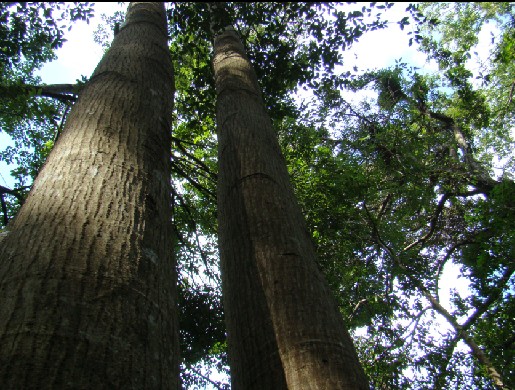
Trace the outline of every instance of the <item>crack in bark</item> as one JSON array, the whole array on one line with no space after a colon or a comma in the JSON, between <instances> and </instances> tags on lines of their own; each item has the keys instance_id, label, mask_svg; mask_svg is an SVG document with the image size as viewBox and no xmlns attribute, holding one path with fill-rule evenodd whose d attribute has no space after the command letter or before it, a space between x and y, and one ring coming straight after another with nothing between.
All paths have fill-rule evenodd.
<instances>
[{"instance_id":1,"label":"crack in bark","mask_svg":"<svg viewBox=\"0 0 515 390\"><path fill-rule=\"evenodd\" d=\"M237 184L232 187L234 188L240 185L245 181L255 178L260 178L264 179L269 180L275 184L278 184L276 180L268 174L260 172L250 174L242 177L239 179Z\"/></svg>"}]
</instances>

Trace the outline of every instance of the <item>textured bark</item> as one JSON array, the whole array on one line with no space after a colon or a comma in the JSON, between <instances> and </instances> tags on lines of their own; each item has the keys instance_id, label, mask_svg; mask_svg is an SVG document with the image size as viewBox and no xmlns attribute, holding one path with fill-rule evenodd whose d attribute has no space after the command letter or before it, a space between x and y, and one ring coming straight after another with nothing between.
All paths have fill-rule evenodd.
<instances>
[{"instance_id":1,"label":"textured bark","mask_svg":"<svg viewBox=\"0 0 515 390\"><path fill-rule=\"evenodd\" d=\"M219 179L218 183L219 237L225 312L227 325L232 384L234 389L368 389L367 381L337 307L326 282L316 265L314 249L292 190L286 166L262 99L254 71L244 52L242 44L234 31L226 31L215 40L214 68L217 92L217 115L219 150Z\"/></svg>"},{"instance_id":2,"label":"textured bark","mask_svg":"<svg viewBox=\"0 0 515 390\"><path fill-rule=\"evenodd\" d=\"M0 244L0 381L2 389L49 389L66 388L89 389L175 389L178 385L178 367L175 283L176 275L170 239L170 139L169 124L173 102L173 72L168 49L165 11L162 3L133 3L129 8L126 24L116 37L71 111L63 132L37 179L25 203Z\"/></svg>"}]
</instances>

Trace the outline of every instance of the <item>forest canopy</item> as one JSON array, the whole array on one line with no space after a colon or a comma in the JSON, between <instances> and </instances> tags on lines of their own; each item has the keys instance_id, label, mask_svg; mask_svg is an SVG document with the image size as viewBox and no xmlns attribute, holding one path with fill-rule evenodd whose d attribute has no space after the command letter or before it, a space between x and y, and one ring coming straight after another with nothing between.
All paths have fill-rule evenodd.
<instances>
[{"instance_id":1,"label":"forest canopy","mask_svg":"<svg viewBox=\"0 0 515 390\"><path fill-rule=\"evenodd\" d=\"M361 363L374 389L515 388L515 366L515 212L514 156L515 94L515 5L511 3L404 3L401 18L391 16L392 3L320 3L230 2L225 6L253 66L297 196L318 256L317 264L328 280L345 324L351 330ZM209 3L180 2L167 4L169 43L175 74L175 100L171 136L174 254L178 260L182 383L185 388L229 388L227 356L217 241L217 179L216 94L212 66L214 21ZM13 186L0 186L2 211L0 226L7 231L62 130L68 114L88 80L84 78L73 84L45 85L35 72L50 60L59 61L58 50L77 21L100 17L91 3L1 3L0 8L0 135L12 139L12 146L0 146L0 160L10 165ZM374 30L398 28L406 39L389 44L411 46L427 59L427 67L417 67L401 58L386 68L348 69L350 49ZM125 15L103 15L95 35L98 42L107 48ZM441 296L447 278L458 278L468 289L452 289L448 301ZM481 53L477 43L489 31L488 54ZM359 51L358 56L373 57L375 53Z\"/></svg>"}]
</instances>

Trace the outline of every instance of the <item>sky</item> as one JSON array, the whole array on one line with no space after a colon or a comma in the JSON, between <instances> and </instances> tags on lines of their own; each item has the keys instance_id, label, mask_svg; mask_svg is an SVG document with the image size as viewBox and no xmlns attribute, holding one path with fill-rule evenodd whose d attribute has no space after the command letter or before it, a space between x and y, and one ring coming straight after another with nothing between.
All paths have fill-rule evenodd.
<instances>
[{"instance_id":1,"label":"sky","mask_svg":"<svg viewBox=\"0 0 515 390\"><path fill-rule=\"evenodd\" d=\"M83 75L89 78L102 57L104 52L102 47L98 44L94 42L93 33L101 21L101 14L111 15L117 11L125 11L126 7L115 2L97 2L94 7L95 15L88 25L85 21L76 22L70 31L65 31L65 37L68 41L56 52L58 59L44 65L42 69L39 73L44 83L49 84L74 83Z\"/></svg>"},{"instance_id":2,"label":"sky","mask_svg":"<svg viewBox=\"0 0 515 390\"><path fill-rule=\"evenodd\" d=\"M57 59L45 65L39 73L44 83L48 84L63 83L75 83L82 75L90 77L103 54L103 49L93 39L93 33L101 20L100 16L103 12L109 15L118 10L124 10L126 6L113 3L100 2L95 4L95 17L90 21L89 25L81 21L76 23L71 30L64 33L67 41L57 52ZM409 47L406 32L412 26L407 26L403 32L395 22L388 29L368 32L344 54L344 64L341 70L351 70L355 65L361 70L369 68L377 68L394 65L395 61L399 59L426 70L434 70L438 68L435 63L427 63L424 55L416 51L416 46ZM463 293L467 292L466 284L456 280L455 276L459 274L459 269L450 263L446 269L440 297L444 303L448 302L451 286L457 288ZM10 168L0 161L0 184L9 187L13 184L9 174ZM400 19L406 5L401 3L396 3L394 7L388 11L387 15L392 15L389 20L396 21ZM483 44L477 49L480 54L488 51L488 44ZM5 137L0 134L0 144L3 149L6 145ZM484 31L485 38L489 36L489 31Z\"/></svg>"}]
</instances>

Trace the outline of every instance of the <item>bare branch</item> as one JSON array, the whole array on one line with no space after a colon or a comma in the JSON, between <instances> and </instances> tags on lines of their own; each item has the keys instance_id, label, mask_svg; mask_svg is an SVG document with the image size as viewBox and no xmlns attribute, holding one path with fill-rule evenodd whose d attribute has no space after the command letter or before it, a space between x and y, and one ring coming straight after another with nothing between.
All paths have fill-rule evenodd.
<instances>
[{"instance_id":1,"label":"bare branch","mask_svg":"<svg viewBox=\"0 0 515 390\"><path fill-rule=\"evenodd\" d=\"M0 194L9 194L14 196L21 202L19 203L23 203L24 199L22 195L17 192L28 187L22 187L15 189L12 190L7 188L0 185Z\"/></svg>"},{"instance_id":2,"label":"bare branch","mask_svg":"<svg viewBox=\"0 0 515 390\"><path fill-rule=\"evenodd\" d=\"M26 84L22 85L9 85L11 86L0 85L0 96L11 98L15 97L21 94L31 94L35 96L49 97L57 99L65 103L75 102L79 89L79 85L75 84L63 84L41 85L35 85Z\"/></svg>"}]
</instances>

